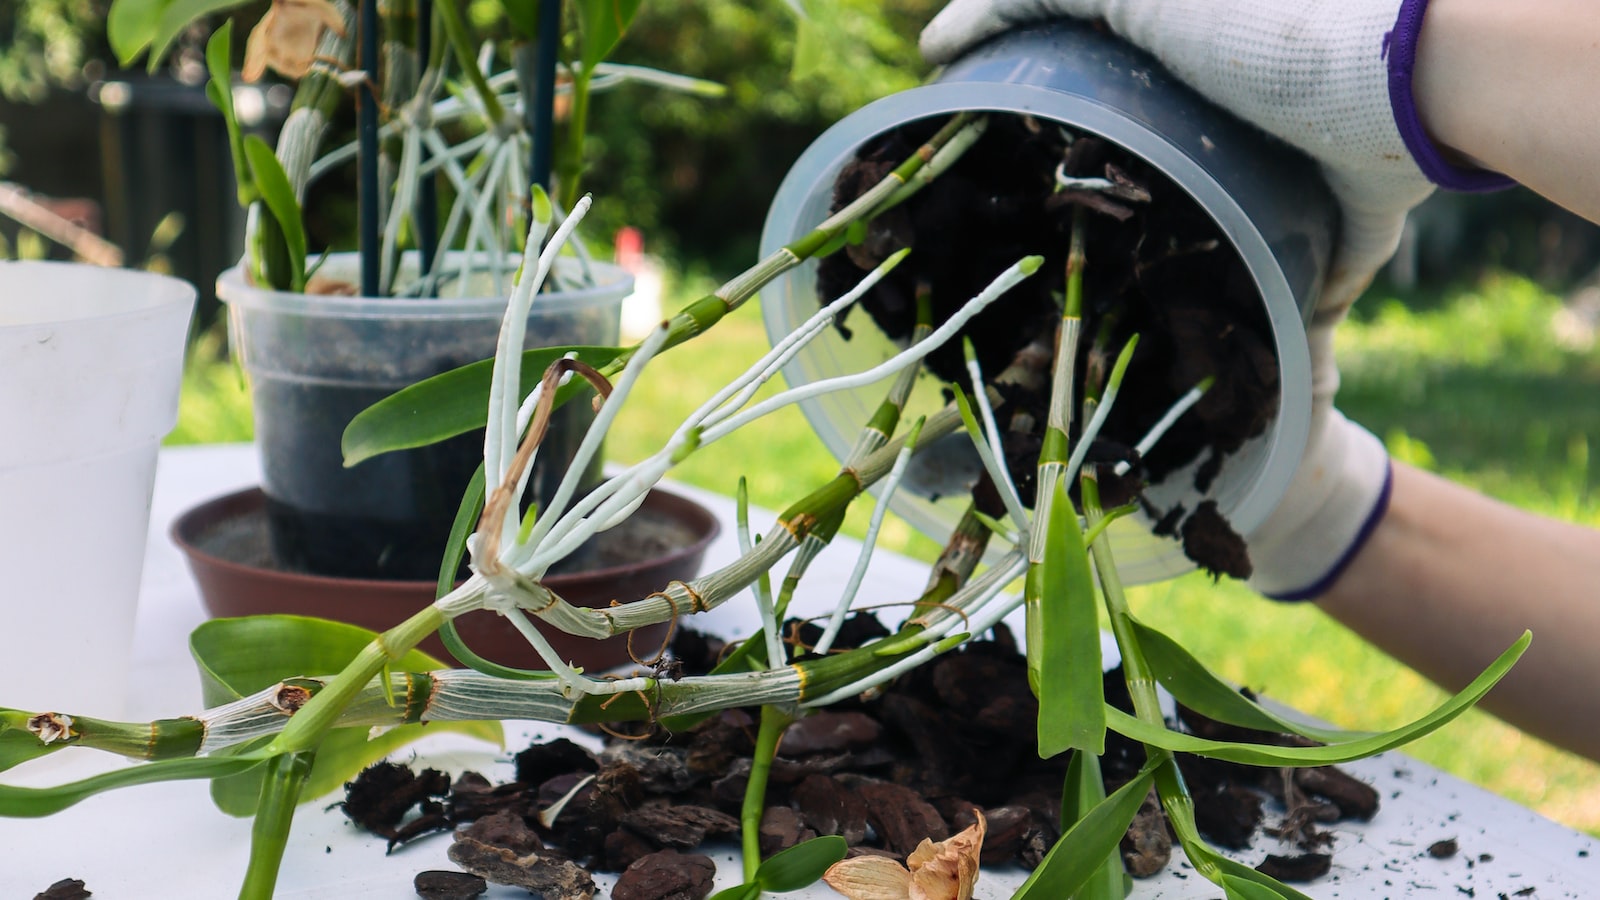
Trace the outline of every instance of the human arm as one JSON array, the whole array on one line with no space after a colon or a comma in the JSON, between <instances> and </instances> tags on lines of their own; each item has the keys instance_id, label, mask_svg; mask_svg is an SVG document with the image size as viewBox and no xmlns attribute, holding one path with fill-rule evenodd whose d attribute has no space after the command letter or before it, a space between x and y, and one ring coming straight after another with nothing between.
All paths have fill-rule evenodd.
<instances>
[{"instance_id":1,"label":"human arm","mask_svg":"<svg viewBox=\"0 0 1600 900\"><path fill-rule=\"evenodd\" d=\"M1535 636L1526 654L1481 704L1497 716L1535 736L1600 761L1600 692L1593 687L1600 678L1600 531L1527 513L1427 472L1395 462L1390 507L1342 575L1317 602L1322 609L1361 636L1446 688L1459 690L1527 629Z\"/></svg>"},{"instance_id":2,"label":"human arm","mask_svg":"<svg viewBox=\"0 0 1600 900\"><path fill-rule=\"evenodd\" d=\"M1590 220L1600 222L1600 116L1596 116L1596 86L1600 84L1600 5L1586 0L1548 0L1532 6L1495 0L1430 0L1419 36L1412 82L1413 95L1422 123L1433 140L1467 163L1505 174L1554 202Z\"/></svg>"}]
</instances>

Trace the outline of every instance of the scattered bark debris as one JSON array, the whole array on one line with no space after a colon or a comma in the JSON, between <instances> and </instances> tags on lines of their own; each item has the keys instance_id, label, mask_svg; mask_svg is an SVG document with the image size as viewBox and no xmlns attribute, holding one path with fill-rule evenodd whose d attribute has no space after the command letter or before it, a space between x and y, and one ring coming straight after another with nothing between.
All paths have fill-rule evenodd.
<instances>
[{"instance_id":1,"label":"scattered bark debris","mask_svg":"<svg viewBox=\"0 0 1600 900\"><path fill-rule=\"evenodd\" d=\"M33 900L83 900L92 896L92 892L86 889L85 881L74 878L65 878L54 883L44 891L36 894Z\"/></svg>"},{"instance_id":2,"label":"scattered bark debris","mask_svg":"<svg viewBox=\"0 0 1600 900\"><path fill-rule=\"evenodd\" d=\"M485 879L476 875L460 872L444 870L429 870L419 873L414 879L414 888L418 896L424 900L470 900L481 895L487 891L487 883Z\"/></svg>"},{"instance_id":3,"label":"scattered bark debris","mask_svg":"<svg viewBox=\"0 0 1600 900\"><path fill-rule=\"evenodd\" d=\"M448 851L449 859L470 873L493 883L523 888L547 900L591 900L595 893L595 884L590 873L571 860L556 855L537 852L519 854L514 850L483 842L459 832Z\"/></svg>"},{"instance_id":4,"label":"scattered bark debris","mask_svg":"<svg viewBox=\"0 0 1600 900\"><path fill-rule=\"evenodd\" d=\"M429 768L418 774L405 765L389 762L380 762L362 771L354 781L346 785L346 798L340 806L352 821L372 832L389 839L391 848L418 834L449 828L449 820L439 799L450 793L450 776ZM421 815L402 828L400 823L412 809L420 805Z\"/></svg>"},{"instance_id":5,"label":"scattered bark debris","mask_svg":"<svg viewBox=\"0 0 1600 900\"><path fill-rule=\"evenodd\" d=\"M663 850L645 856L635 861L623 871L611 893L612 900L702 900L711 893L716 870L715 863L707 856L695 854L684 854L671 850Z\"/></svg>"},{"instance_id":6,"label":"scattered bark debris","mask_svg":"<svg viewBox=\"0 0 1600 900\"><path fill-rule=\"evenodd\" d=\"M977 641L913 671L869 697L852 700L803 719L784 738L772 767L760 838L765 855L820 834L841 834L854 855L882 855L902 861L923 839L942 840L985 817L989 826L981 863L1035 868L1059 837L1060 797L1067 757L1041 761L1034 748L1037 706L1027 686L1026 661L1002 625L989 640ZM588 872L655 872L657 866L685 866L683 877L660 875L664 893L618 893L616 897L693 897L700 857L686 855L708 840L735 841L757 723L748 710L728 710L675 733L659 726L642 741L611 740L600 753L560 739L518 753L515 781L497 785L473 771L453 779L383 762L348 785L346 814L381 835L403 832L421 820L456 832L449 858L489 882L524 885L549 899L589 896ZM1263 769L1178 754L1179 764L1194 796L1200 832L1219 846L1243 850L1260 834L1289 833L1303 854L1273 858L1284 879L1313 879L1330 864L1323 818L1371 818L1378 806L1376 791L1336 769ZM1124 862L1135 877L1154 875L1170 863L1173 837L1154 794L1147 798L1120 846ZM1109 791L1127 782L1144 763L1144 748L1111 732L1101 766ZM1299 737L1234 728L1180 709L1181 726L1203 737L1287 745L1305 743ZM1106 675L1107 701L1131 710L1122 672ZM1267 802L1287 798L1284 822L1267 823ZM678 629L691 652L709 643L700 635ZM564 799L566 805L548 826L539 816ZM882 625L858 623L858 634L878 634ZM629 877L641 892L654 874Z\"/></svg>"},{"instance_id":7,"label":"scattered bark debris","mask_svg":"<svg viewBox=\"0 0 1600 900\"><path fill-rule=\"evenodd\" d=\"M1261 872L1286 883L1302 883L1314 880L1325 875L1330 871L1332 858L1330 854L1322 853L1307 853L1294 856L1269 855L1255 868Z\"/></svg>"}]
</instances>

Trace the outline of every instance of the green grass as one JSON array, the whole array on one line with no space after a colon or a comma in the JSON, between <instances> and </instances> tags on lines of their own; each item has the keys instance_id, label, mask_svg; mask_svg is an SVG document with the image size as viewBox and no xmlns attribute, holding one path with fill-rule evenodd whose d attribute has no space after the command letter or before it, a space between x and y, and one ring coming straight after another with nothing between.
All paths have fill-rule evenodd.
<instances>
[{"instance_id":1,"label":"green grass","mask_svg":"<svg viewBox=\"0 0 1600 900\"><path fill-rule=\"evenodd\" d=\"M1387 439L1392 453L1534 511L1593 525L1600 524L1599 473L1589 465L1589 447L1600 441L1600 351L1569 349L1554 337L1559 301L1525 282L1492 278L1473 290L1455 292L1420 312L1381 297L1368 297L1340 334L1344 411ZM1133 590L1132 604L1144 619L1170 632L1222 675L1322 718L1354 728L1397 724L1437 703L1444 694L1307 605L1271 604L1236 584L1213 585L1206 577L1190 576L1170 583ZM1473 713L1406 752L1574 827L1600 834L1600 767L1521 735L1487 715ZM758 310L750 307L662 361L661 370L630 403L606 449L611 458L628 463L651 451L706 396L762 353L767 345ZM778 509L833 475L837 465L795 410L786 410L739 435L694 453L672 477L730 495L746 475L753 504ZM170 441L200 442L249 439L247 404L233 367L215 362L194 365L187 377L179 428ZM937 547L891 516L883 545L929 560ZM711 287L698 280L670 287L681 302ZM854 509L845 531L861 535L871 509Z\"/></svg>"}]
</instances>

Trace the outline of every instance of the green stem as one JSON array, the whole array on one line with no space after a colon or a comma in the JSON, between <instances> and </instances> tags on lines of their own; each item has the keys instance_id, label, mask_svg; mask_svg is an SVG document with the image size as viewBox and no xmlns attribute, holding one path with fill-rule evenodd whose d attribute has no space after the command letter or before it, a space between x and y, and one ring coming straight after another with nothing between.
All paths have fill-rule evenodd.
<instances>
[{"instance_id":1,"label":"green stem","mask_svg":"<svg viewBox=\"0 0 1600 900\"><path fill-rule=\"evenodd\" d=\"M1114 636L1121 655L1125 678L1137 718L1165 728L1155 680L1137 639L1125 593L1118 574L1109 541L1102 536L1090 545ZM1157 793L1169 819L1180 832L1179 837L1186 846L1200 841L1200 835L1187 833L1180 824L1194 821L1194 804L1172 752L1146 745L1147 759L1161 763L1154 774ZM1098 493L1098 485L1091 468L1086 468L1080 483L1080 494L1087 524L1093 529L1105 516ZM1220 877L1216 864L1208 859L1191 857L1191 862L1204 877L1214 882Z\"/></svg>"},{"instance_id":2,"label":"green stem","mask_svg":"<svg viewBox=\"0 0 1600 900\"><path fill-rule=\"evenodd\" d=\"M455 0L436 0L435 10L442 23L453 53L483 104L491 128L499 127L505 122L505 115L497 96L482 72L478 67L467 30Z\"/></svg>"},{"instance_id":3,"label":"green stem","mask_svg":"<svg viewBox=\"0 0 1600 900\"><path fill-rule=\"evenodd\" d=\"M314 749L278 755L268 762L261 790L260 801L252 827L251 852L244 880L239 893L239 900L271 900L289 836L296 805L310 772L315 755Z\"/></svg>"},{"instance_id":4,"label":"green stem","mask_svg":"<svg viewBox=\"0 0 1600 900\"><path fill-rule=\"evenodd\" d=\"M334 725L343 711L385 667L398 660L443 626L447 619L437 606L430 605L393 628L380 634L340 673L291 718L285 728L267 749L267 753L288 753L311 750Z\"/></svg>"},{"instance_id":5,"label":"green stem","mask_svg":"<svg viewBox=\"0 0 1600 900\"><path fill-rule=\"evenodd\" d=\"M575 74L571 88L571 104L567 127L567 152L559 164L561 207L570 210L581 196L580 186L585 165L583 157L587 131L587 121L590 104L590 86L591 73L586 69Z\"/></svg>"},{"instance_id":6,"label":"green stem","mask_svg":"<svg viewBox=\"0 0 1600 900\"><path fill-rule=\"evenodd\" d=\"M753 882L761 861L760 844L760 828L765 806L766 790L779 742L785 730L795 721L793 716L776 706L766 705L761 708L760 721L748 780L741 811L741 833L744 881Z\"/></svg>"}]
</instances>

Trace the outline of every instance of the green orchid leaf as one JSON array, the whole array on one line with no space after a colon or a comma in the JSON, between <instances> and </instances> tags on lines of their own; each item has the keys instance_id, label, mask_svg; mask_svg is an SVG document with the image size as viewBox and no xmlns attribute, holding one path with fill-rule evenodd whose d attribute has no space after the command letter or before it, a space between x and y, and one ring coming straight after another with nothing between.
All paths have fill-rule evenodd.
<instances>
[{"instance_id":1,"label":"green orchid leaf","mask_svg":"<svg viewBox=\"0 0 1600 900\"><path fill-rule=\"evenodd\" d=\"M1295 721L1278 715L1245 696L1215 675L1176 641L1162 632L1129 616L1147 663L1160 684L1181 704L1209 718L1232 725L1277 733L1287 732L1325 743L1332 743L1374 737L1379 733L1324 728Z\"/></svg>"},{"instance_id":2,"label":"green orchid leaf","mask_svg":"<svg viewBox=\"0 0 1600 900\"><path fill-rule=\"evenodd\" d=\"M341 443L346 468L383 453L429 445L485 426L493 363L491 359L469 364L413 384L381 400L355 416L345 430ZM598 370L623 354L627 348L592 346L543 347L524 352L521 370L520 396L526 396L543 376L549 365L569 353ZM558 404L591 387L584 380L574 379L558 391Z\"/></svg>"},{"instance_id":3,"label":"green orchid leaf","mask_svg":"<svg viewBox=\"0 0 1600 900\"><path fill-rule=\"evenodd\" d=\"M754 882L740 884L723 890L711 896L708 900L758 900L763 890L761 884Z\"/></svg>"},{"instance_id":4,"label":"green orchid leaf","mask_svg":"<svg viewBox=\"0 0 1600 900\"><path fill-rule=\"evenodd\" d=\"M843 837L830 835L810 839L773 855L762 862L755 873L754 882L763 890L781 893L799 890L818 881L829 867L845 858L849 848Z\"/></svg>"},{"instance_id":5,"label":"green orchid leaf","mask_svg":"<svg viewBox=\"0 0 1600 900\"><path fill-rule=\"evenodd\" d=\"M44 744L23 725L14 724L9 720L14 716L25 722L29 714L16 710L4 709L0 711L4 717L0 719L0 772L26 762L49 755L71 745L63 742Z\"/></svg>"},{"instance_id":6,"label":"green orchid leaf","mask_svg":"<svg viewBox=\"0 0 1600 900\"><path fill-rule=\"evenodd\" d=\"M1039 755L1045 759L1071 748L1085 750L1098 756L1104 752L1105 731L1103 674L1096 597L1087 550L1076 513L1062 480L1057 480L1050 510L1042 563L1030 567L1025 583L1029 669L1038 673L1034 689L1040 705L1037 723Z\"/></svg>"},{"instance_id":7,"label":"green orchid leaf","mask_svg":"<svg viewBox=\"0 0 1600 900\"><path fill-rule=\"evenodd\" d=\"M406 725L384 730L376 736L370 736L367 728L345 728L332 730L318 746L315 761L302 789L302 802L324 797L338 790L362 770L400 750L410 743L428 735L449 731L464 733L496 743L500 739L476 732L490 730L498 731L498 723L430 723ZM214 780L211 786L212 802L223 812L234 817L246 817L256 814L266 770L254 769L240 774ZM271 738L263 738L246 746L253 748L267 744Z\"/></svg>"},{"instance_id":8,"label":"green orchid leaf","mask_svg":"<svg viewBox=\"0 0 1600 900\"><path fill-rule=\"evenodd\" d=\"M1134 778L1096 805L1063 835L1045 858L1013 896L1014 900L1056 900L1072 896L1090 881L1105 860L1115 851L1146 796L1153 780L1155 767L1147 764Z\"/></svg>"},{"instance_id":9,"label":"green orchid leaf","mask_svg":"<svg viewBox=\"0 0 1600 900\"><path fill-rule=\"evenodd\" d=\"M210 620L195 630L190 639L191 651L200 668L205 704L214 706L247 696L297 675L337 673L376 636L371 631L342 623L300 616L257 616ZM322 741L301 798L309 801L337 789L362 769L424 735L448 730L501 746L504 733L497 722L436 722L395 727L371 739L366 728L335 729ZM254 771L213 783L212 798L222 811L239 816L252 814L259 797L262 773ZM398 670L420 672L446 668L444 663L419 650L411 650L396 663ZM252 750L235 748L235 753L248 753Z\"/></svg>"},{"instance_id":10,"label":"green orchid leaf","mask_svg":"<svg viewBox=\"0 0 1600 900\"><path fill-rule=\"evenodd\" d=\"M1490 666L1461 691L1424 716L1409 724L1382 734L1313 747L1279 747L1208 740L1172 731L1162 726L1143 722L1112 707L1106 706L1107 723L1112 729L1134 740L1167 750L1260 766L1312 766L1344 763L1371 756L1404 745L1436 730L1459 716L1484 696L1508 671L1529 645L1532 634L1525 633Z\"/></svg>"},{"instance_id":11,"label":"green orchid leaf","mask_svg":"<svg viewBox=\"0 0 1600 900\"><path fill-rule=\"evenodd\" d=\"M289 251L290 277L289 289L297 293L304 291L307 242L300 207L285 171L268 144L257 135L247 135L243 141L245 156L249 164L252 179L266 206L281 228Z\"/></svg>"},{"instance_id":12,"label":"green orchid leaf","mask_svg":"<svg viewBox=\"0 0 1600 900\"><path fill-rule=\"evenodd\" d=\"M580 56L585 74L592 72L595 65L604 60L620 41L638 11L641 0L576 0L574 7L578 16L580 36Z\"/></svg>"},{"instance_id":13,"label":"green orchid leaf","mask_svg":"<svg viewBox=\"0 0 1600 900\"><path fill-rule=\"evenodd\" d=\"M377 636L373 632L353 625L309 617L285 615L266 615L207 620L190 635L190 650L201 671L203 699L208 707L230 702L263 690L291 677L329 675L340 671ZM423 673L448 666L420 650L412 650L395 663L399 670Z\"/></svg>"},{"instance_id":14,"label":"green orchid leaf","mask_svg":"<svg viewBox=\"0 0 1600 900\"><path fill-rule=\"evenodd\" d=\"M240 204L245 207L260 194L254 182L244 146L242 133L233 104L231 62L231 45L232 21L228 20L208 41L205 54L209 78L205 87L206 95L222 115L228 139Z\"/></svg>"},{"instance_id":15,"label":"green orchid leaf","mask_svg":"<svg viewBox=\"0 0 1600 900\"><path fill-rule=\"evenodd\" d=\"M1106 798L1099 757L1076 749L1070 759L1065 784L1061 814L1061 827L1064 832L1085 817ZM1115 851L1104 859L1085 885L1073 895L1073 900L1123 900L1129 889L1129 877L1125 871L1119 851Z\"/></svg>"},{"instance_id":16,"label":"green orchid leaf","mask_svg":"<svg viewBox=\"0 0 1600 900\"><path fill-rule=\"evenodd\" d=\"M1232 874L1223 874L1220 880L1226 896L1227 900L1289 900L1283 893L1270 886L1240 878Z\"/></svg>"},{"instance_id":17,"label":"green orchid leaf","mask_svg":"<svg viewBox=\"0 0 1600 900\"><path fill-rule=\"evenodd\" d=\"M156 73L173 42L198 20L210 15L243 6L253 0L170 0L163 4L159 16L148 33L148 72ZM136 33L144 33L141 27ZM137 57L137 49L132 55Z\"/></svg>"},{"instance_id":18,"label":"green orchid leaf","mask_svg":"<svg viewBox=\"0 0 1600 900\"><path fill-rule=\"evenodd\" d=\"M173 0L115 0L107 11L106 28L108 42L120 65L127 67L149 46L155 36L158 24L166 8Z\"/></svg>"},{"instance_id":19,"label":"green orchid leaf","mask_svg":"<svg viewBox=\"0 0 1600 900\"><path fill-rule=\"evenodd\" d=\"M66 784L47 788L34 788L0 785L0 817L40 817L52 815L94 795L135 785L184 780L211 779L239 773L263 765L266 759L246 756L206 756L145 763L115 770Z\"/></svg>"}]
</instances>

